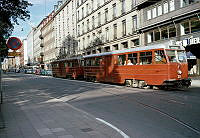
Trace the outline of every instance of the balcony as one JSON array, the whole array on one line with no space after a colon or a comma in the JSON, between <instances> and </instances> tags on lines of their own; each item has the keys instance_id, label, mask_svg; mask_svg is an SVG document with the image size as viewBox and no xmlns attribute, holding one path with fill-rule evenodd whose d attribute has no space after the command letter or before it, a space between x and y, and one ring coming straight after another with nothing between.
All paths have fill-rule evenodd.
<instances>
[{"instance_id":1,"label":"balcony","mask_svg":"<svg viewBox=\"0 0 200 138\"><path fill-rule=\"evenodd\" d=\"M44 56L44 53L42 52L41 51L40 56Z\"/></svg>"},{"instance_id":2,"label":"balcony","mask_svg":"<svg viewBox=\"0 0 200 138\"><path fill-rule=\"evenodd\" d=\"M42 33L39 37L41 39L43 39Z\"/></svg>"},{"instance_id":3,"label":"balcony","mask_svg":"<svg viewBox=\"0 0 200 138\"><path fill-rule=\"evenodd\" d=\"M160 1L162 0L137 0L136 2L136 6L138 10L145 8Z\"/></svg>"},{"instance_id":4,"label":"balcony","mask_svg":"<svg viewBox=\"0 0 200 138\"><path fill-rule=\"evenodd\" d=\"M42 49L44 46L44 44L41 43L40 46Z\"/></svg>"}]
</instances>

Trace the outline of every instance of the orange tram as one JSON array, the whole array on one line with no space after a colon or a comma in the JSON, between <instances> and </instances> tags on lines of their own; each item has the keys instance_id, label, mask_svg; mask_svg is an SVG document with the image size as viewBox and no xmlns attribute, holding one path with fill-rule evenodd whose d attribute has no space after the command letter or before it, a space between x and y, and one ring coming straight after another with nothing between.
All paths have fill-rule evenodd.
<instances>
[{"instance_id":1,"label":"orange tram","mask_svg":"<svg viewBox=\"0 0 200 138\"><path fill-rule=\"evenodd\" d=\"M103 53L84 56L55 61L56 62L52 62L52 68L53 76L55 77L70 78L77 79L81 78L87 80L97 82L106 82L111 83L124 84L131 87L137 87L141 88L147 86L156 86L162 88L174 87L177 88L188 88L191 84L191 79L188 78L188 67L186 55L184 50L179 47L169 48L165 46L159 45L161 46L150 46L140 47Z\"/></svg>"}]
</instances>

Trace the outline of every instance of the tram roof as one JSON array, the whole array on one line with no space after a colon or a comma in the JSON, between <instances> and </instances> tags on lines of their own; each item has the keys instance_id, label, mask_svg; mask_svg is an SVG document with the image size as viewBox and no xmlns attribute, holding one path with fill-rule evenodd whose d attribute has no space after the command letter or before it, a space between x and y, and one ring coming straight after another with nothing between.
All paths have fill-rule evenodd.
<instances>
[{"instance_id":1,"label":"tram roof","mask_svg":"<svg viewBox=\"0 0 200 138\"><path fill-rule=\"evenodd\" d=\"M85 56L82 57L86 58L93 57L103 56L115 54L125 53L129 52L140 51L146 50L159 49L163 49L167 48L165 45L161 44L157 45L147 46L132 48L128 49L118 50L115 51L102 53L89 55Z\"/></svg>"}]
</instances>

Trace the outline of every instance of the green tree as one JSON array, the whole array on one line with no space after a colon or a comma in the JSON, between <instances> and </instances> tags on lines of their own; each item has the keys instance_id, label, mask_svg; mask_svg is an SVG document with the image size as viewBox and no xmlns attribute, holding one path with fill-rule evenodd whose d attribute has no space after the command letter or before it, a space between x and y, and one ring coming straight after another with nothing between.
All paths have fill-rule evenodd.
<instances>
[{"instance_id":1,"label":"green tree","mask_svg":"<svg viewBox=\"0 0 200 138\"><path fill-rule=\"evenodd\" d=\"M24 0L0 0L0 56L3 57L7 56L8 50L8 49L6 46L6 40L11 34L14 28L14 25L17 24L17 25L19 24L18 21L20 19L24 21L30 18L29 12L27 8L30 6L32 6L32 4Z\"/></svg>"}]
</instances>

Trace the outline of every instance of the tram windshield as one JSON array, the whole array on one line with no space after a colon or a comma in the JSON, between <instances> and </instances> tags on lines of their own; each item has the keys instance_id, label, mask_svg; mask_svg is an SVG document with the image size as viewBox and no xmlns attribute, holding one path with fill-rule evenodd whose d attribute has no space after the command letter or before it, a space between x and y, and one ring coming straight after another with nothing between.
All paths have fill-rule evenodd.
<instances>
[{"instance_id":1,"label":"tram windshield","mask_svg":"<svg viewBox=\"0 0 200 138\"><path fill-rule=\"evenodd\" d=\"M169 62L181 62L182 63L187 62L187 59L185 51L170 50L166 50L166 53L169 59Z\"/></svg>"}]
</instances>

